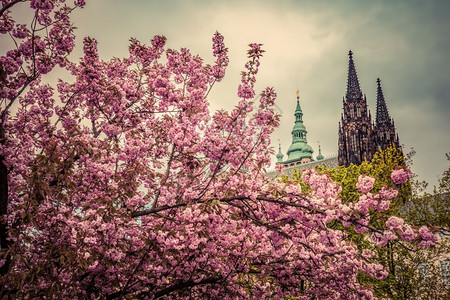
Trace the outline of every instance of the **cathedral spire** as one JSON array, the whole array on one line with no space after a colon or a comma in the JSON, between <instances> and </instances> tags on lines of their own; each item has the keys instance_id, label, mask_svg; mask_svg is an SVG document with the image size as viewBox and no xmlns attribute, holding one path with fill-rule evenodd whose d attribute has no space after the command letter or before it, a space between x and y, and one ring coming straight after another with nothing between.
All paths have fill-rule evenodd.
<instances>
[{"instance_id":1,"label":"cathedral spire","mask_svg":"<svg viewBox=\"0 0 450 300\"><path fill-rule=\"evenodd\" d=\"M348 76L347 85L346 100L355 100L362 99L362 94L359 83L355 66L353 59L353 53L350 49L348 56L349 55Z\"/></svg>"},{"instance_id":2,"label":"cathedral spire","mask_svg":"<svg viewBox=\"0 0 450 300\"><path fill-rule=\"evenodd\" d=\"M370 160L376 150L373 141L373 127L370 114L368 110L366 98L363 94L360 87L353 59L353 52L349 51L348 77L347 84L347 91L345 96L345 100L343 104L343 113L341 117L341 122L339 127L338 154L338 164L348 166L353 163L358 165L362 163L365 159Z\"/></svg>"},{"instance_id":3,"label":"cathedral spire","mask_svg":"<svg viewBox=\"0 0 450 300\"><path fill-rule=\"evenodd\" d=\"M377 78L377 102L376 121L376 125L380 125L382 123L390 124L392 122L391 121L383 93L381 86L381 82L379 78Z\"/></svg>"},{"instance_id":4,"label":"cathedral spire","mask_svg":"<svg viewBox=\"0 0 450 300\"><path fill-rule=\"evenodd\" d=\"M374 131L376 138L377 147L382 149L386 149L389 145L394 144L399 148L399 143L398 136L396 133L394 122L391 118L388 111L386 102L383 93L381 86L381 82L379 78L377 78L377 105L376 120L375 124Z\"/></svg>"}]
</instances>

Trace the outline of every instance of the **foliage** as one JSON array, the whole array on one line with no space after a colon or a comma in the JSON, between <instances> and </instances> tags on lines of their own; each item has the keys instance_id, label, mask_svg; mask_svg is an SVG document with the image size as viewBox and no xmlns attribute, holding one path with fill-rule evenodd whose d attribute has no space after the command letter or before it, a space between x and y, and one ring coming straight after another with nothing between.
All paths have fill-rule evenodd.
<instances>
[{"instance_id":1,"label":"foliage","mask_svg":"<svg viewBox=\"0 0 450 300\"><path fill-rule=\"evenodd\" d=\"M407 205L407 209L402 216L415 225L426 225L430 224L434 226L439 226L441 231L447 235L450 235L449 227L450 221L450 163L448 168L439 180L439 185L433 189L433 193L432 194L426 192L421 194L415 193L411 200ZM446 157L450 162L450 153L446 153ZM423 183L415 183L419 186L427 186Z\"/></svg>"},{"instance_id":2,"label":"foliage","mask_svg":"<svg viewBox=\"0 0 450 300\"><path fill-rule=\"evenodd\" d=\"M67 56L72 50L74 38L69 16L72 9L62 0L29 1L34 17L30 28L13 21L10 11L19 1L2 2L0 32L5 35L11 34L18 47L0 58L1 66L0 174L1 244L0 296L22 298L219 298L282 298L288 295L305 299L317 298L348 299L373 298L371 287L357 282L357 275L363 273L380 280L388 274L369 249L360 249L350 240L347 232L326 226L334 222L361 232L371 232L369 243L381 245L401 239L430 246L436 238L425 226L416 231L399 219L388 219L386 225L371 226L371 212L386 210L397 191L389 187L381 188L379 193L368 192L376 182L363 176L354 184L363 195L353 203L339 197L341 187L327 176L311 171L303 173L303 180L310 190L303 193L299 184L268 181L264 170L270 163L269 136L280 119L272 110L276 95L273 89L267 88L253 101L255 80L263 51L260 44L249 44L248 59L237 93L240 100L232 111L209 112L207 98L213 85L224 77L228 58L222 35L216 33L213 38L214 65L207 64L187 49L165 49L165 37L155 36L149 46L131 39L129 57L104 61L98 56L96 39L84 38L84 55L78 63L68 61ZM55 87L44 83L43 79L58 64L73 74L72 82L60 81ZM408 171L400 170L397 178L408 177ZM76 1L74 6L84 6L83 1Z\"/></svg>"},{"instance_id":3,"label":"foliage","mask_svg":"<svg viewBox=\"0 0 450 300\"><path fill-rule=\"evenodd\" d=\"M351 228L347 229L338 224L328 224L335 228L339 228L349 231L351 239L362 249L368 248L375 251L377 260L386 267L389 272L388 276L382 280L375 280L363 274L358 275L359 282L373 285L376 295L393 299L400 299L419 298L420 294L436 298L441 293L445 293L445 287L437 288L440 283L440 270L431 262L444 253L448 252L448 242L440 241L439 245L433 249L424 251L412 244L407 245L389 241L381 247L375 247L367 242L366 234L360 234ZM418 183L414 180L399 187L398 196L392 199L388 211L372 211L370 224L374 226L382 226L391 216L400 215L411 224L418 226L433 226L436 231L446 232L449 223L448 216L449 207L448 202L448 170L440 181L440 187L434 190L434 194L418 194ZM342 184L341 198L354 203L361 197L361 192L356 188L359 176L371 176L376 179L373 185L372 192L379 192L383 187L392 185L395 174L403 171L398 166L410 164L413 151L404 156L401 150L393 145L385 149L378 151L371 162L364 161L361 165L340 166L333 169L327 169L323 167L315 168L321 172L325 172L331 175L333 180ZM417 274L418 266L424 265L425 261L429 274L425 281ZM300 180L301 172L297 172L294 176L295 180ZM440 225L440 229L435 228ZM430 285L431 281L435 285ZM420 186L424 186L423 182Z\"/></svg>"},{"instance_id":4,"label":"foliage","mask_svg":"<svg viewBox=\"0 0 450 300\"><path fill-rule=\"evenodd\" d=\"M352 164L348 167L342 166L336 167L338 168L327 169L324 166L316 168L320 173L325 171L330 174L333 180L342 184L342 198L349 202L354 202L359 198L360 193L356 187L356 184L360 175L370 176L377 179L376 180L373 187L373 191L379 191L382 186L391 186L395 185L390 174L400 166L406 166L406 160L402 151L393 144L385 149L377 151L370 162L364 161L359 165ZM397 210L410 198L411 192L410 182L406 182L403 186L398 186L399 190L398 196L393 199L389 208L390 213Z\"/></svg>"},{"instance_id":5,"label":"foliage","mask_svg":"<svg viewBox=\"0 0 450 300\"><path fill-rule=\"evenodd\" d=\"M418 192L414 191L413 196L401 211L401 216L410 223L419 226L425 225L430 226L434 226L439 228L439 237L437 245L432 249L425 250L414 247L414 251L408 258L411 263L407 266L417 270L421 268L421 272L415 272L413 276L409 277L411 288L405 291L409 298L420 299L446 299L450 298L450 285L445 285L442 279L442 270L440 264L441 261L450 258L450 232L449 228L450 220L450 165L444 172L439 180L439 185L433 189L433 193L423 192L426 186L426 183L414 181L414 186L419 187ZM450 154L446 153L447 158L450 162Z\"/></svg>"}]
</instances>

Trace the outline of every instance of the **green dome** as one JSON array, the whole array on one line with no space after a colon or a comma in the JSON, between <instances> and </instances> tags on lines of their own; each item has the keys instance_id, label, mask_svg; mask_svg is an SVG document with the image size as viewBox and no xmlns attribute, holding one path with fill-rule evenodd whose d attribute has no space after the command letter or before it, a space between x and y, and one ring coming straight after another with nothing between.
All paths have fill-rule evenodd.
<instances>
[{"instance_id":1,"label":"green dome","mask_svg":"<svg viewBox=\"0 0 450 300\"><path fill-rule=\"evenodd\" d=\"M324 157L321 153L321 148L319 143L319 153L317 157L316 158L317 160L321 160L325 158Z\"/></svg>"},{"instance_id":2,"label":"green dome","mask_svg":"<svg viewBox=\"0 0 450 300\"><path fill-rule=\"evenodd\" d=\"M298 142L294 143L292 143L288 150L288 155L292 152L303 151L304 143Z\"/></svg>"},{"instance_id":3,"label":"green dome","mask_svg":"<svg viewBox=\"0 0 450 300\"><path fill-rule=\"evenodd\" d=\"M287 161L291 162L294 161L299 161L304 158L312 158L311 154L313 151L311 147L303 141L299 141L292 143L288 150L287 155L288 153L288 157Z\"/></svg>"},{"instance_id":4,"label":"green dome","mask_svg":"<svg viewBox=\"0 0 450 300\"><path fill-rule=\"evenodd\" d=\"M281 151L281 145L279 145L279 151L276 156L277 160L277 162L282 162L284 156Z\"/></svg>"},{"instance_id":5,"label":"green dome","mask_svg":"<svg viewBox=\"0 0 450 300\"><path fill-rule=\"evenodd\" d=\"M311 153L311 155L314 151L310 145L306 144L303 149L303 152Z\"/></svg>"},{"instance_id":6,"label":"green dome","mask_svg":"<svg viewBox=\"0 0 450 300\"><path fill-rule=\"evenodd\" d=\"M293 128L293 131L306 131L306 128L303 123L296 123Z\"/></svg>"}]
</instances>

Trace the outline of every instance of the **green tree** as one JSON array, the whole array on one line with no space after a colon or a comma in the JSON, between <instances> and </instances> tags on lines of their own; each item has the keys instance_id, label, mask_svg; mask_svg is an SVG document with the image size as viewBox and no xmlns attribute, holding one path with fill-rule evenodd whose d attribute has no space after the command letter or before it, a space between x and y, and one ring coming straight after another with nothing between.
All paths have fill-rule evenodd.
<instances>
[{"instance_id":1,"label":"green tree","mask_svg":"<svg viewBox=\"0 0 450 300\"><path fill-rule=\"evenodd\" d=\"M388 269L389 274L384 280L376 280L363 274L359 276L360 283L373 285L375 295L392 299L410 299L425 295L430 299L437 299L445 293L445 286L433 287L431 283L435 282L436 276L440 276L440 270L436 265L428 262L433 261L433 257L437 257L447 250L448 242L441 242L432 249L422 249L414 245L389 241L384 247L378 247L367 242L367 234L355 232L353 227L346 228L338 221L327 225L350 232L350 238L362 249L370 248L375 251L378 260ZM402 186L397 186L399 193L391 202L388 210L381 212L372 210L370 226L382 230L388 218L393 215L402 216L411 224L419 226L426 225L439 226L441 232L448 231L449 217L450 168L444 174L433 194L420 194L426 187L426 183L420 182L414 179ZM315 168L319 171L329 174L334 182L339 182L342 186L341 199L346 202L356 202L361 195L356 186L360 174L376 178L372 192L377 192L384 186L390 187L395 185L390 176L392 170L400 166L411 165L414 150L404 155L402 150L393 145L383 150L379 150L370 162L365 161L360 165L340 166L336 168L328 169L324 166ZM301 171L296 171L291 179L299 182L304 190L308 190L308 186L301 180ZM450 161L450 153L446 156ZM424 269L427 273L424 279Z\"/></svg>"},{"instance_id":2,"label":"green tree","mask_svg":"<svg viewBox=\"0 0 450 300\"><path fill-rule=\"evenodd\" d=\"M421 249L415 248L409 258L409 262L417 269L410 280L414 288L409 293L411 298L416 299L450 299L450 285L443 282L440 262L445 259L449 259L450 255L450 182L450 163L448 168L439 180L438 186L433 188L433 193L426 192L427 182L412 181L413 189L413 194L411 198L400 212L402 217L410 223L419 226L435 226L439 232L439 239L437 245L431 249ZM446 153L447 160L450 162L450 153Z\"/></svg>"},{"instance_id":3,"label":"green tree","mask_svg":"<svg viewBox=\"0 0 450 300\"><path fill-rule=\"evenodd\" d=\"M417 180L413 183L416 188L412 198L406 205L407 209L403 215L409 222L415 225L427 225L429 224L440 227L441 232L446 235L450 235L449 227L450 221L450 165L439 180L439 185L433 189L432 193L423 192L427 185L425 182L418 182ZM446 153L447 160L450 162L450 153Z\"/></svg>"}]
</instances>

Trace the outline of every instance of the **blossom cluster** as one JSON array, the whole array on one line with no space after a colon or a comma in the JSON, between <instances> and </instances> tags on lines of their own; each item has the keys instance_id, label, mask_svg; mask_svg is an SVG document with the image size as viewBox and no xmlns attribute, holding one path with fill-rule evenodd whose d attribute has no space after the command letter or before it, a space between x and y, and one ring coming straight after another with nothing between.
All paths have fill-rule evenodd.
<instances>
[{"instance_id":1,"label":"blossom cluster","mask_svg":"<svg viewBox=\"0 0 450 300\"><path fill-rule=\"evenodd\" d=\"M40 75L49 73L56 65L63 67L68 63L67 56L73 51L75 36L73 33L73 26L68 16L71 10L76 7L84 7L85 1L75 1L71 8L64 0L36 0L30 1L29 6L34 12L35 20L31 27L24 23L20 23L15 21L10 10L18 3L23 1L9 1L2 1L3 7L8 7L9 9L3 10L0 19L0 30L1 38L5 39L8 33L16 46L14 49L7 51L5 55L0 56L0 63L3 75L0 78L1 89L0 94L1 98L13 101L18 97L21 91L27 86L38 79Z\"/></svg>"},{"instance_id":2,"label":"blossom cluster","mask_svg":"<svg viewBox=\"0 0 450 300\"><path fill-rule=\"evenodd\" d=\"M404 169L406 168L399 167L392 172L391 177L395 184L405 184L411 175L411 171L408 169Z\"/></svg>"}]
</instances>

